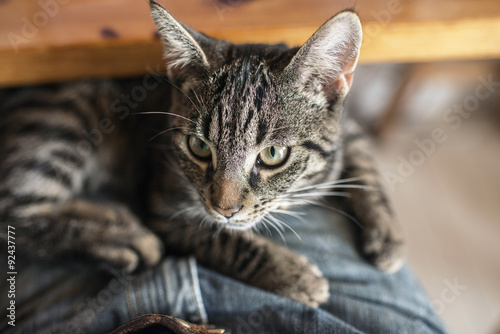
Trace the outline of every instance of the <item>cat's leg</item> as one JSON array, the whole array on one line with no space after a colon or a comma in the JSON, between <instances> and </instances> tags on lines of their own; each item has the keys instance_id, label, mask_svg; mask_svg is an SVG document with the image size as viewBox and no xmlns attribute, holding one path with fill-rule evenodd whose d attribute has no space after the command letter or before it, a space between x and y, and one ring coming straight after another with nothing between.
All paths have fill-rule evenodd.
<instances>
[{"instance_id":1,"label":"cat's leg","mask_svg":"<svg viewBox=\"0 0 500 334\"><path fill-rule=\"evenodd\" d=\"M183 222L178 222L157 220L152 223L152 229L160 235L165 243L167 249L170 248L174 251L180 251L194 255L201 264L248 284L289 298L314 307L327 300L329 296L328 282L322 275L317 266L311 263L303 256L260 236L255 235L250 232L235 231L223 229L218 231L214 228L201 227L197 224L187 224Z\"/></svg>"},{"instance_id":2,"label":"cat's leg","mask_svg":"<svg viewBox=\"0 0 500 334\"><path fill-rule=\"evenodd\" d=\"M344 168L341 178L357 178L353 183L361 185L365 188L357 188L345 189L351 196L346 201L353 212L355 217L361 224L363 230L362 235L362 249L366 257L379 268L389 272L396 272L402 265L404 256L402 232L393 211L383 183L383 178L377 169L376 163L372 157L370 143L363 133L360 127L352 120L346 120L344 142Z\"/></svg>"},{"instance_id":3,"label":"cat's leg","mask_svg":"<svg viewBox=\"0 0 500 334\"><path fill-rule=\"evenodd\" d=\"M4 116L0 122L0 176L0 239L2 243L7 241L8 225L15 236L16 253L37 259L52 260L64 258L68 260L85 259L109 267L131 271L141 264L152 265L160 261L162 245L158 238L145 228L124 204L96 202L88 192L92 187L95 192L112 179L111 165L102 164L106 159L112 161L117 150L110 142L119 131L109 132L107 138L94 136L94 144L88 140L90 129L98 129L103 119L111 120L104 114L99 114L99 97L108 93L100 93L96 87L75 87L42 96L29 103L25 103L11 110L2 110ZM109 107L109 102L103 102L102 109Z\"/></svg>"},{"instance_id":4,"label":"cat's leg","mask_svg":"<svg viewBox=\"0 0 500 334\"><path fill-rule=\"evenodd\" d=\"M63 260L68 261L82 261L96 264L106 269L123 270L130 273L142 265L151 266L157 264L161 258L162 252L162 245L158 238L144 227L128 208L121 204L100 203L79 199L58 201L48 200L37 201L34 197L30 204L22 204L14 205L3 213L2 218L3 230L0 234L0 238L6 240L5 233L7 224L14 227L16 247L17 252L31 258L40 259L46 261ZM5 203L5 198L0 200Z\"/></svg>"}]
</instances>

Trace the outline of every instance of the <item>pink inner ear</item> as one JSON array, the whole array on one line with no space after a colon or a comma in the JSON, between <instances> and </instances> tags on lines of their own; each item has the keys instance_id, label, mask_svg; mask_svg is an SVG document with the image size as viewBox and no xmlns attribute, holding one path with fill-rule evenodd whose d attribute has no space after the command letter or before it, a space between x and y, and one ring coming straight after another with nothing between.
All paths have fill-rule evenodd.
<instances>
[{"instance_id":1,"label":"pink inner ear","mask_svg":"<svg viewBox=\"0 0 500 334\"><path fill-rule=\"evenodd\" d=\"M344 65L342 69L342 72L337 80L339 83L338 91L344 93L342 94L347 94L351 88L353 75L354 74L354 70L356 67L356 63L358 62L358 58L355 56L347 61Z\"/></svg>"},{"instance_id":2,"label":"pink inner ear","mask_svg":"<svg viewBox=\"0 0 500 334\"><path fill-rule=\"evenodd\" d=\"M337 98L347 95L351 87L353 78L353 73L356 66L362 37L361 26L356 14L344 12L327 21L298 51L289 64L286 69L286 74L296 78L298 84L312 93L317 93L321 91L332 101Z\"/></svg>"},{"instance_id":3,"label":"pink inner ear","mask_svg":"<svg viewBox=\"0 0 500 334\"><path fill-rule=\"evenodd\" d=\"M347 84L347 91L349 91L351 87L352 83L353 76L354 72L351 72L344 75L346 86Z\"/></svg>"},{"instance_id":4,"label":"pink inner ear","mask_svg":"<svg viewBox=\"0 0 500 334\"><path fill-rule=\"evenodd\" d=\"M342 71L338 77L334 79L331 84L325 86L325 91L329 91L332 92L332 90L338 94L345 95L348 93L352 85L353 76L355 67L357 62L357 58L353 58L346 63Z\"/></svg>"}]
</instances>

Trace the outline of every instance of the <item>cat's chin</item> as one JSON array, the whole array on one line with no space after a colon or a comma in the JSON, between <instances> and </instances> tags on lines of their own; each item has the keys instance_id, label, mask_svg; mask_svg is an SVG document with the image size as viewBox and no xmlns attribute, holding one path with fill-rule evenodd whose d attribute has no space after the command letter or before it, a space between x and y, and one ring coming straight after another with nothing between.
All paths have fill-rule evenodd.
<instances>
[{"instance_id":1,"label":"cat's chin","mask_svg":"<svg viewBox=\"0 0 500 334\"><path fill-rule=\"evenodd\" d=\"M232 221L220 222L218 223L219 225L224 227L224 228L232 230L239 230L241 231L248 230L255 226L258 222L257 220L255 221L251 221L242 223L230 222Z\"/></svg>"}]
</instances>

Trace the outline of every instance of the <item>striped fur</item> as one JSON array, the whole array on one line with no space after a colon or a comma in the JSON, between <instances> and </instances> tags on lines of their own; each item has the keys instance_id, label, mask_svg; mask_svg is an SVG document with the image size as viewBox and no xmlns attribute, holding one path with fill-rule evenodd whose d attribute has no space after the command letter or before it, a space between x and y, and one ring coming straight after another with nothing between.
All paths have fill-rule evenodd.
<instances>
[{"instance_id":1,"label":"striped fur","mask_svg":"<svg viewBox=\"0 0 500 334\"><path fill-rule=\"evenodd\" d=\"M142 139L130 124L119 123L109 106L118 93L110 82L83 82L64 86L21 90L1 106L0 137L0 155L4 158L0 165L0 211L2 223L15 226L18 253L37 258L48 259L98 259L110 266L134 270L142 260L151 265L157 262L161 255L161 241L143 226L129 209L138 207L133 202L123 203L141 187L134 179L139 167L132 162L141 157L138 149L135 157L126 153L136 145L127 133L136 133L138 140ZM128 196L116 196L116 194L131 194ZM5 241L6 236L2 234L1 238Z\"/></svg>"},{"instance_id":2,"label":"striped fur","mask_svg":"<svg viewBox=\"0 0 500 334\"><path fill-rule=\"evenodd\" d=\"M385 270L397 270L401 256L401 239L386 197L381 190L371 157L357 128L349 121L342 121L343 102L349 90L361 43L360 19L352 12L343 12L330 20L301 48L289 48L283 45L235 45L207 37L178 22L159 5L152 1L151 10L165 45L169 79L149 94L145 102L131 101L125 86L106 81L92 81L49 87L2 91L0 126L0 221L16 227L18 250L33 258L56 261L81 260L129 272L158 263L164 253L194 253L201 263L255 286L275 292L315 307L328 298L328 284L316 267L301 256L264 238L230 230L246 230L268 222L272 213L291 205L316 204L340 188L352 193L351 209L363 224L364 252L373 263ZM262 163L262 152L271 147L286 149L284 159L273 168ZM207 158L197 157L189 143L191 138L204 142L210 151ZM0 240L6 241L4 228L0 233ZM354 177L357 184L343 182ZM366 191L369 186L378 191Z\"/></svg>"}]
</instances>

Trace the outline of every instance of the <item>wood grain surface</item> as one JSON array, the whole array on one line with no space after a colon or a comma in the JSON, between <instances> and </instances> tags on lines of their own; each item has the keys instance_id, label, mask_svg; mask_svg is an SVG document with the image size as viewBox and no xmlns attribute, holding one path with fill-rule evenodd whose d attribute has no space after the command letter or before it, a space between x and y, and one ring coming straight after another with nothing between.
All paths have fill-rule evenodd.
<instances>
[{"instance_id":1,"label":"wood grain surface","mask_svg":"<svg viewBox=\"0 0 500 334\"><path fill-rule=\"evenodd\" d=\"M354 7L360 16L365 30L360 62L413 62L464 59L500 58L500 0L330 0L159 0L179 20L209 35L239 43L250 42L301 44L327 19L342 9ZM161 46L149 13L148 1L142 0L0 0L0 85L5 86L49 82L95 76L121 76L140 75L159 68L162 63Z\"/></svg>"}]
</instances>

